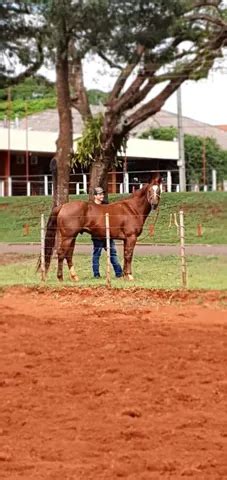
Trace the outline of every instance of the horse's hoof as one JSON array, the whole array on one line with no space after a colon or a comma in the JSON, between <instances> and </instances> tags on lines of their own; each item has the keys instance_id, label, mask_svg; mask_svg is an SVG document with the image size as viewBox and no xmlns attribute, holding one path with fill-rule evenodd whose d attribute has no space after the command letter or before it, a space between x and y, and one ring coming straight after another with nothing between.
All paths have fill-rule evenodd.
<instances>
[{"instance_id":1,"label":"horse's hoof","mask_svg":"<svg viewBox=\"0 0 227 480\"><path fill-rule=\"evenodd\" d=\"M125 279L129 281L133 281L134 279L132 275L130 274L126 274L125 277Z\"/></svg>"},{"instance_id":2,"label":"horse's hoof","mask_svg":"<svg viewBox=\"0 0 227 480\"><path fill-rule=\"evenodd\" d=\"M58 277L59 282L63 282L63 277Z\"/></svg>"},{"instance_id":3,"label":"horse's hoof","mask_svg":"<svg viewBox=\"0 0 227 480\"><path fill-rule=\"evenodd\" d=\"M79 277L76 275L71 275L71 280L75 282L79 281Z\"/></svg>"},{"instance_id":4,"label":"horse's hoof","mask_svg":"<svg viewBox=\"0 0 227 480\"><path fill-rule=\"evenodd\" d=\"M78 281L79 279L79 277L77 275L75 271L74 266L73 266L69 269L70 271L70 277L72 281Z\"/></svg>"}]
</instances>

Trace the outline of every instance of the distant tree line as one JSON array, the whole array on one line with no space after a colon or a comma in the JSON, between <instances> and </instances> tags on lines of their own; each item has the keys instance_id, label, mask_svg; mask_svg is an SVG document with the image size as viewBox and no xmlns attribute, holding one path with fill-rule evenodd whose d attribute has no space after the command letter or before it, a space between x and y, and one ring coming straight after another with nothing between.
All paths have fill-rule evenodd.
<instances>
[{"instance_id":1,"label":"distant tree line","mask_svg":"<svg viewBox=\"0 0 227 480\"><path fill-rule=\"evenodd\" d=\"M28 115L34 114L50 108L57 108L57 103L56 86L54 82L48 81L44 76L36 75L35 77L27 78L23 81L10 87L10 96L8 88L0 88L0 120L7 118L15 119L15 117L22 118L27 114ZM88 98L91 105L99 105L104 103L108 94L97 89L91 89L87 91ZM10 97L10 103L8 102Z\"/></svg>"},{"instance_id":2,"label":"distant tree line","mask_svg":"<svg viewBox=\"0 0 227 480\"><path fill-rule=\"evenodd\" d=\"M227 150L222 149L214 138L197 136L186 134L184 136L185 161L186 165L186 180L188 184L203 184L204 182L211 185L212 179L212 169L216 169L218 181L221 181L225 178L227 178ZM178 129L172 126L173 127L168 127L152 128L144 132L140 136L140 138L150 138L171 141L178 138Z\"/></svg>"}]
</instances>

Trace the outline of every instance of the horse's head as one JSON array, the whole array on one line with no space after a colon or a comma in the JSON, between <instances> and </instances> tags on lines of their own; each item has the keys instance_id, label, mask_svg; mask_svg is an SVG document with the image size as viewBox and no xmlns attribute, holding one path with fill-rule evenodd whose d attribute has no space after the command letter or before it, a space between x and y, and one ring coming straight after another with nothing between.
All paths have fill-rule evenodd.
<instances>
[{"instance_id":1,"label":"horse's head","mask_svg":"<svg viewBox=\"0 0 227 480\"><path fill-rule=\"evenodd\" d=\"M148 185L147 190L147 199L150 204L152 209L156 209L159 203L161 194L161 190L162 178L160 174L156 174L156 175L152 177Z\"/></svg>"}]
</instances>

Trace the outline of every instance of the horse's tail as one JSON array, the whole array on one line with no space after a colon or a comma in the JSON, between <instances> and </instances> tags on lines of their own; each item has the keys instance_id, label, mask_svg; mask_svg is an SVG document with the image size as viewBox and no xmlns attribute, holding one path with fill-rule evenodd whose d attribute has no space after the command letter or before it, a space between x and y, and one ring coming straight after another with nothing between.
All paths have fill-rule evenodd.
<instances>
[{"instance_id":1,"label":"horse's tail","mask_svg":"<svg viewBox=\"0 0 227 480\"><path fill-rule=\"evenodd\" d=\"M49 268L54 247L57 228L57 218L62 206L58 206L60 207L54 207L49 217L46 229L45 240L45 244L44 248L45 254L45 273L47 273ZM41 254L38 260L37 267L36 271L39 271L41 266Z\"/></svg>"}]
</instances>

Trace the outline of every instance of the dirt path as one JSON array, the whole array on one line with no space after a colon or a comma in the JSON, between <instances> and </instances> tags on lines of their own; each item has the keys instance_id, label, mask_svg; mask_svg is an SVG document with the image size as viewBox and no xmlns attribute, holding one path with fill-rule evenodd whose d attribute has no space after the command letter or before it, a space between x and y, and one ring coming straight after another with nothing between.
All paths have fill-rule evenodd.
<instances>
[{"instance_id":1,"label":"dirt path","mask_svg":"<svg viewBox=\"0 0 227 480\"><path fill-rule=\"evenodd\" d=\"M135 248L135 255L179 255L179 246L171 245L147 245L137 244ZM186 255L203 255L207 256L212 255L227 255L227 245L186 245ZM40 244L16 244L0 243L0 254L12 253L25 254L38 254L40 251ZM80 244L76 244L75 252L89 254L91 254L92 245ZM122 254L122 246L118 244L117 248Z\"/></svg>"},{"instance_id":2,"label":"dirt path","mask_svg":"<svg viewBox=\"0 0 227 480\"><path fill-rule=\"evenodd\" d=\"M227 478L226 393L227 385L224 352L227 327L227 292L164 292L141 290L110 291L106 288L54 290L16 288L1 290L0 303L0 361L1 365L0 388L1 401L0 418L0 480L116 480L120 478L131 480L169 479L220 480Z\"/></svg>"}]
</instances>

